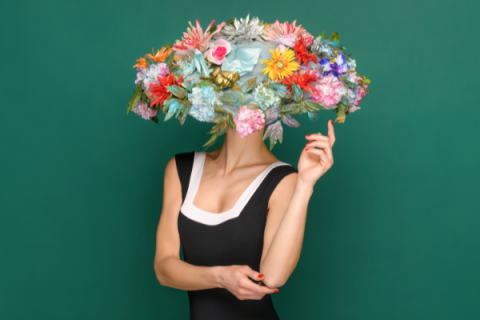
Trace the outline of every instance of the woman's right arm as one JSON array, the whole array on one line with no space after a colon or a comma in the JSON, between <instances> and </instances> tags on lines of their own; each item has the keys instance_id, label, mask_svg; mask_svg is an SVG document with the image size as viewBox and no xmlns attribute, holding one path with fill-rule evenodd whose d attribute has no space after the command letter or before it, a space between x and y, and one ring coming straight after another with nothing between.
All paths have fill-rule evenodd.
<instances>
[{"instance_id":1,"label":"woman's right arm","mask_svg":"<svg viewBox=\"0 0 480 320\"><path fill-rule=\"evenodd\" d=\"M161 285L184 290L198 290L214 288L225 288L240 299L260 299L266 294L275 292L275 288L268 288L257 284L248 279L248 277L258 281L262 279L259 273L246 266L239 265L206 267L202 266L195 266L180 260L180 239L177 224L178 215L182 204L182 192L174 156L168 163L165 171L163 205L157 231L154 269L158 280Z\"/></svg>"}]
</instances>

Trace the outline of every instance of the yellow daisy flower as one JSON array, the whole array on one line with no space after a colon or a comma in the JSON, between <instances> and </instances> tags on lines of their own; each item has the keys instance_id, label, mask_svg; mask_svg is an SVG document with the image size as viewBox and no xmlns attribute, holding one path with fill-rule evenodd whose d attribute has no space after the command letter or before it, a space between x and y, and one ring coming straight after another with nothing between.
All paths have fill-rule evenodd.
<instances>
[{"instance_id":1,"label":"yellow daisy flower","mask_svg":"<svg viewBox=\"0 0 480 320\"><path fill-rule=\"evenodd\" d=\"M269 78L273 80L280 80L284 78L292 75L294 71L298 70L300 66L295 60L295 54L293 50L287 48L280 54L280 48L277 48L277 50L270 50L272 58L265 60L258 60L266 66L262 70L265 74L269 73Z\"/></svg>"}]
</instances>

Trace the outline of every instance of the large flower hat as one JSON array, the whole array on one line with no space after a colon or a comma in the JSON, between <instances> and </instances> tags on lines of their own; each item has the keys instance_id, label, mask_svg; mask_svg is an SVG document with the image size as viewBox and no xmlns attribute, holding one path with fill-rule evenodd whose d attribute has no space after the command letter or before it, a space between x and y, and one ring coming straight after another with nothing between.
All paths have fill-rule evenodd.
<instances>
[{"instance_id":1,"label":"large flower hat","mask_svg":"<svg viewBox=\"0 0 480 320\"><path fill-rule=\"evenodd\" d=\"M158 123L159 110L165 115L164 121L176 117L183 126L188 114L199 121L214 123L209 140L205 143L204 148L213 145L217 138L231 128L236 130L242 138L266 127L263 139L269 138L271 148L283 139L283 126L298 127L300 123L292 116L307 113L312 122L317 120L321 109L332 110L337 114L336 123L343 123L348 114L360 109L359 104L369 89L370 80L356 72L356 63L341 44L336 31L327 38L325 32L315 37L298 24L285 22L265 23L257 18L234 19L215 25L213 20L204 31L197 19L195 27L191 24L181 39L172 45L168 43L158 51L137 60L136 89L128 104L127 115L130 110L144 118Z\"/></svg>"}]
</instances>

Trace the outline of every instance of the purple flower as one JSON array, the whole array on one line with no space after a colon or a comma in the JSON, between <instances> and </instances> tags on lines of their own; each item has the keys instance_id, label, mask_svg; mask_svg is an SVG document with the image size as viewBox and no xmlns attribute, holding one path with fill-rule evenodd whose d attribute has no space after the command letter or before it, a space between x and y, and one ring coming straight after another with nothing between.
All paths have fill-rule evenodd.
<instances>
[{"instance_id":1,"label":"purple flower","mask_svg":"<svg viewBox=\"0 0 480 320\"><path fill-rule=\"evenodd\" d=\"M332 74L336 77L339 77L339 75L343 75L348 69L350 69L349 65L346 63L346 59L343 53L339 53L332 64L330 59L322 59L319 61L320 65L324 68L324 72L323 75L325 76L331 74Z\"/></svg>"}]
</instances>

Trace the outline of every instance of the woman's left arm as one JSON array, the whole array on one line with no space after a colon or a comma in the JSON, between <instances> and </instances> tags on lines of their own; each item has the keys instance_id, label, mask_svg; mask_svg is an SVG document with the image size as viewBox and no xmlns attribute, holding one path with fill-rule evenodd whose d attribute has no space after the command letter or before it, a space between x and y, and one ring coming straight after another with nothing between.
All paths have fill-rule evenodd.
<instances>
[{"instance_id":1,"label":"woman's left arm","mask_svg":"<svg viewBox=\"0 0 480 320\"><path fill-rule=\"evenodd\" d=\"M298 165L298 174L289 175L280 182L270 197L269 208L265 230L263 252L259 271L266 277L262 280L267 287L276 288L284 285L296 266L299 259L303 241L308 204L316 182L333 164L332 147L335 141L333 123L329 120L328 127L328 137L319 133L305 136L310 141L301 153Z\"/></svg>"}]
</instances>

